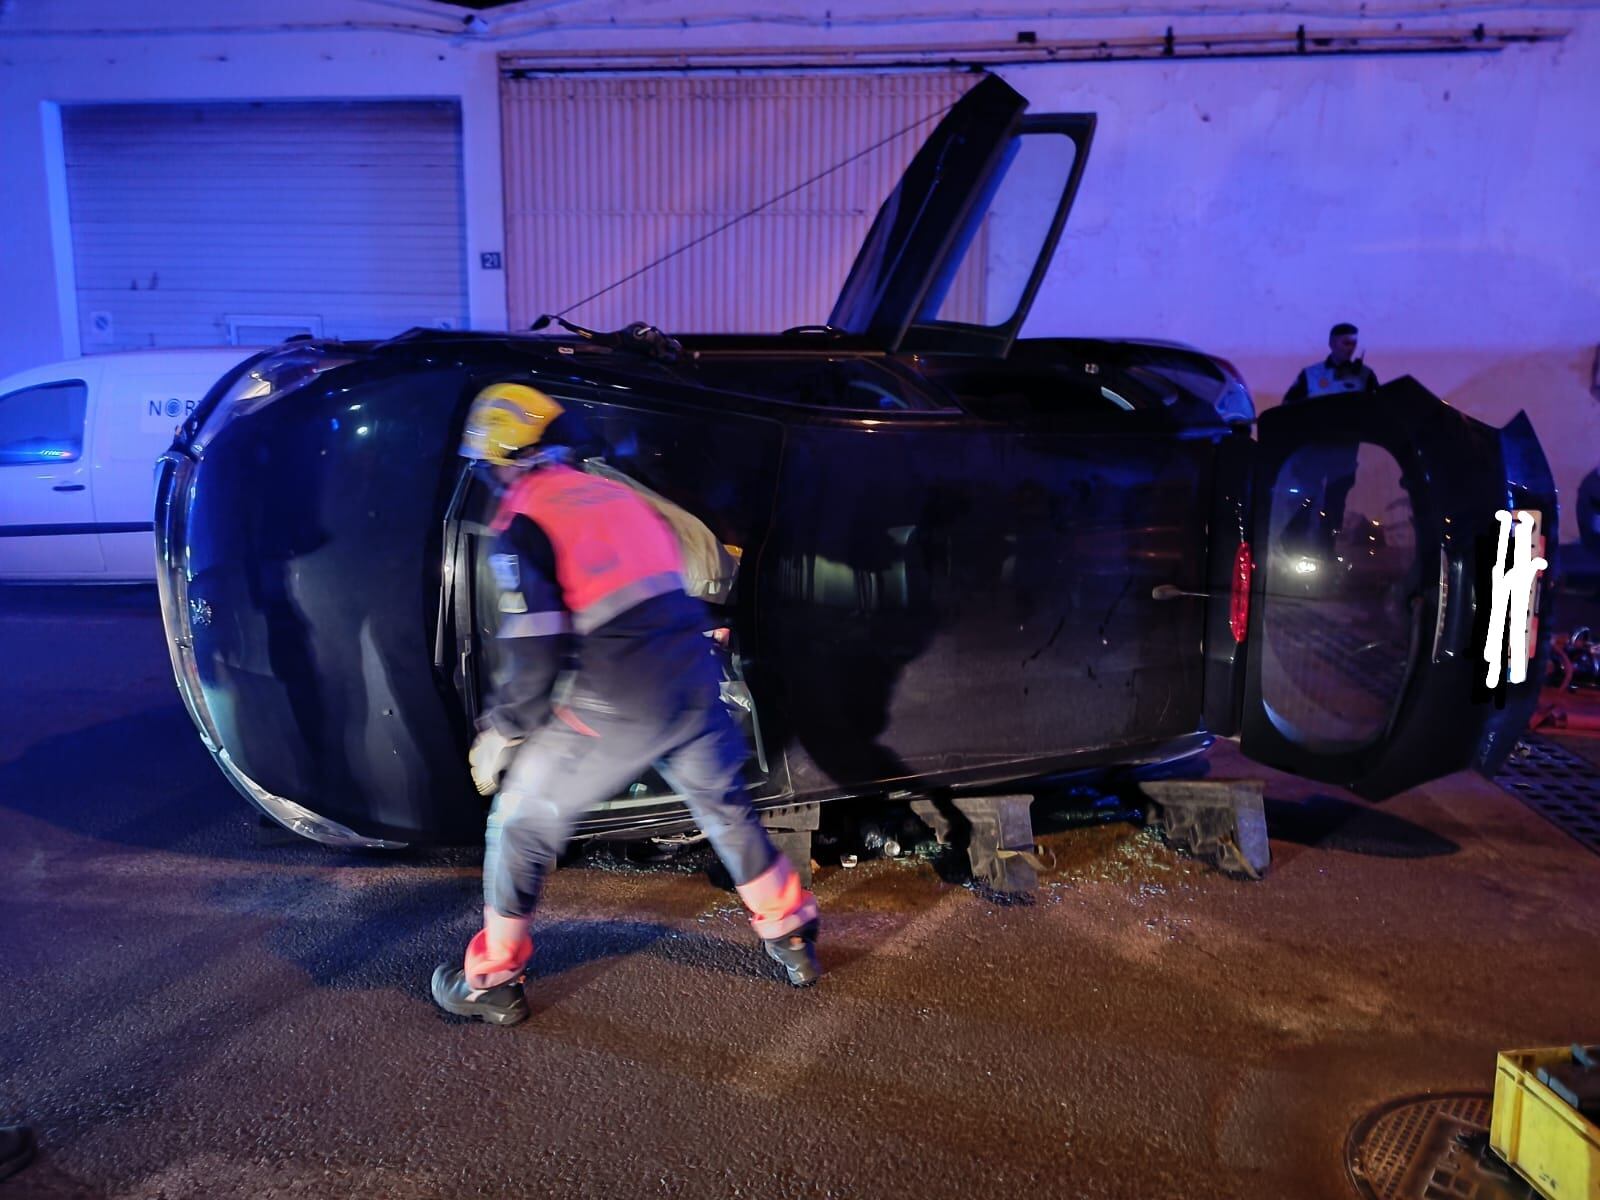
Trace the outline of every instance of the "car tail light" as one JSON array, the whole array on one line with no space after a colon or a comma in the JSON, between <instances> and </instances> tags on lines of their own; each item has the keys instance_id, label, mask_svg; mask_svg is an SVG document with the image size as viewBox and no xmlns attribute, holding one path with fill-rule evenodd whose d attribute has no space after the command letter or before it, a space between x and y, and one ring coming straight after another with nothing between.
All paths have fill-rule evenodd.
<instances>
[{"instance_id":1,"label":"car tail light","mask_svg":"<svg viewBox=\"0 0 1600 1200\"><path fill-rule=\"evenodd\" d=\"M1241 542L1237 550L1231 584L1230 605L1230 629L1236 643L1242 643L1245 639L1248 628L1251 583L1254 563L1249 542Z\"/></svg>"}]
</instances>

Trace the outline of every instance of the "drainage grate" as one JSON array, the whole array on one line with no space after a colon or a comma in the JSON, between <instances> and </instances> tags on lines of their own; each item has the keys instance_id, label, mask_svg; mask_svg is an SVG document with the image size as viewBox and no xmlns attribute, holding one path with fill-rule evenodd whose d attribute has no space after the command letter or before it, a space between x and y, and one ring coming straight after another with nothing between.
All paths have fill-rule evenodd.
<instances>
[{"instance_id":1,"label":"drainage grate","mask_svg":"<svg viewBox=\"0 0 1600 1200\"><path fill-rule=\"evenodd\" d=\"M1600 771L1589 761L1548 740L1535 736L1526 736L1495 777L1496 783L1593 851L1600 853Z\"/></svg>"},{"instance_id":2,"label":"drainage grate","mask_svg":"<svg viewBox=\"0 0 1600 1200\"><path fill-rule=\"evenodd\" d=\"M1351 1180L1364 1200L1521 1200L1532 1195L1528 1185L1484 1149L1491 1110L1491 1095L1481 1091L1407 1097L1385 1104L1357 1122L1346 1142L1346 1162Z\"/></svg>"}]
</instances>

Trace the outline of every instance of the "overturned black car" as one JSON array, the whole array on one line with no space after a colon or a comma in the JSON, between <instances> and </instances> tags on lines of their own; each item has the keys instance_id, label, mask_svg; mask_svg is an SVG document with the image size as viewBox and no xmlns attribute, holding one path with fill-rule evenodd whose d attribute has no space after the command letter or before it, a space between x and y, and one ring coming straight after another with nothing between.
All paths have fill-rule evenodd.
<instances>
[{"instance_id":1,"label":"overturned black car","mask_svg":"<svg viewBox=\"0 0 1600 1200\"><path fill-rule=\"evenodd\" d=\"M1253 420L1247 391L1225 362L1162 343L1016 338L1066 220L1094 130L1091 116L1024 117L1022 97L990 78L949 110L880 212L827 323L764 336L542 336L415 331L383 343L297 342L247 362L212 389L161 463L156 518L162 604L179 686L202 736L230 780L268 816L318 842L376 846L479 838L485 812L465 769L473 718L495 668L486 486L455 453L466 405L489 382L521 380L583 410L609 448L594 464L649 492L700 563L691 582L727 655L725 692L752 734L751 785L763 809L840 797L984 788L1055 774L1172 761L1235 733L1256 760L1378 797L1471 764L1492 771L1526 721L1537 690L1536 576L1503 569L1497 512L1522 512L1554 544L1554 485L1526 419L1497 430L1457 413L1407 378L1367 398L1312 402ZM1022 277L977 320L952 299L979 221L1016 186L1027 187L1037 213ZM645 777L588 818L582 834L655 834L684 828L688 814L659 778Z\"/></svg>"}]
</instances>

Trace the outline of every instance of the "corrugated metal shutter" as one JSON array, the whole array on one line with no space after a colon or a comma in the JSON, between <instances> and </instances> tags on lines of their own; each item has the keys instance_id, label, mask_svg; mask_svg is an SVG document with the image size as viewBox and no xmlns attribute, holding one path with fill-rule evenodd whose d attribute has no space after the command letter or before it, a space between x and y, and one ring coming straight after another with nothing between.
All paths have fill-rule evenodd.
<instances>
[{"instance_id":1,"label":"corrugated metal shutter","mask_svg":"<svg viewBox=\"0 0 1600 1200\"><path fill-rule=\"evenodd\" d=\"M451 102L355 102L96 105L63 109L67 179L82 342L85 351L273 340L299 330L346 338L387 337L413 326L467 323L459 110Z\"/></svg>"},{"instance_id":2,"label":"corrugated metal shutter","mask_svg":"<svg viewBox=\"0 0 1600 1200\"><path fill-rule=\"evenodd\" d=\"M673 332L757 332L825 321L871 220L939 115L972 86L973 75L953 73L922 74L628 78L575 76L502 79L508 302L511 328L518 330L546 311L595 327L612 329L641 319ZM592 301L584 299L776 197L783 198ZM845 166L801 188L809 180L858 155Z\"/></svg>"}]
</instances>

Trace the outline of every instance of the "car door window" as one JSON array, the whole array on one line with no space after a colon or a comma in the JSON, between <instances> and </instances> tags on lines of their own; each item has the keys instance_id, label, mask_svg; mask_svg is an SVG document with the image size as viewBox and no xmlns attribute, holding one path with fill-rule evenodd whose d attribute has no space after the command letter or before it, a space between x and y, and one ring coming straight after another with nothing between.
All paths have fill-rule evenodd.
<instances>
[{"instance_id":1,"label":"car door window","mask_svg":"<svg viewBox=\"0 0 1600 1200\"><path fill-rule=\"evenodd\" d=\"M1053 131L1019 135L1009 147L1007 159L993 186L984 218L970 228L965 245L958 244L945 262L916 319L919 324L937 322L992 327L1003 326L1016 315L1050 233L1079 152L1077 143L1070 137Z\"/></svg>"},{"instance_id":2,"label":"car door window","mask_svg":"<svg viewBox=\"0 0 1600 1200\"><path fill-rule=\"evenodd\" d=\"M1268 717L1284 736L1317 753L1345 753L1369 746L1384 735L1401 700L1405 676L1420 631L1412 598L1422 584L1415 523L1400 464L1382 446L1355 442L1322 441L1298 449L1283 463L1271 492L1270 549L1258 569L1265 572L1264 588L1271 601L1262 614L1261 695Z\"/></svg>"},{"instance_id":3,"label":"car door window","mask_svg":"<svg viewBox=\"0 0 1600 1200\"><path fill-rule=\"evenodd\" d=\"M700 379L710 385L758 395L787 404L839 411L876 414L898 411L925 412L953 407L945 398L931 395L910 381L866 359L834 358L813 355L781 360L765 358L758 362L742 359L722 360L703 358L696 364Z\"/></svg>"},{"instance_id":4,"label":"car door window","mask_svg":"<svg viewBox=\"0 0 1600 1200\"><path fill-rule=\"evenodd\" d=\"M870 360L839 360L834 364L827 401L829 407L861 412L932 411L954 407L946 398L929 394L905 378L891 373Z\"/></svg>"},{"instance_id":5,"label":"car door window","mask_svg":"<svg viewBox=\"0 0 1600 1200\"><path fill-rule=\"evenodd\" d=\"M935 381L960 398L964 409L983 419L1023 424L1050 421L1118 423L1122 414L1163 409L1173 389L1157 390L1160 381L1121 371L1090 374L1072 367L1044 365L1015 367L974 359L969 363L941 364L934 368Z\"/></svg>"},{"instance_id":6,"label":"car door window","mask_svg":"<svg viewBox=\"0 0 1600 1200\"><path fill-rule=\"evenodd\" d=\"M87 386L83 380L66 380L37 385L0 395L0 465L72 462L82 454L87 396Z\"/></svg>"}]
</instances>

